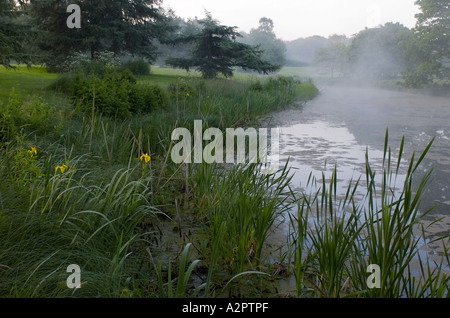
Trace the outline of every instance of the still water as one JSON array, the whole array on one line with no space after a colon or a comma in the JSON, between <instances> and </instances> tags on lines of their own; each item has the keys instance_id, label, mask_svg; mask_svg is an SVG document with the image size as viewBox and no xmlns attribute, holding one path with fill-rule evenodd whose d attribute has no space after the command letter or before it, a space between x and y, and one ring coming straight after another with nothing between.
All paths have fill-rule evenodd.
<instances>
[{"instance_id":1,"label":"still water","mask_svg":"<svg viewBox=\"0 0 450 318\"><path fill-rule=\"evenodd\" d=\"M283 111L274 115L271 119L271 125L280 127L280 155L282 162L288 159L293 175L292 186L303 191L311 172L320 181L323 173L328 179L336 164L339 190L338 194L345 194L349 181L365 177L365 155L367 150L372 169L381 173L385 132L389 128L389 145L394 156L398 153L401 140L405 136L403 169L407 169L408 160L416 150L416 160L434 136L436 138L427 156L418 172L418 178L425 172L433 169L431 181L424 194L420 210L434 209L428 218L430 222L440 216L444 219L428 229L430 235L439 235L450 233L450 98L432 96L373 88L334 86L323 86L319 97L303 106ZM396 185L401 185L404 174L400 173Z\"/></svg>"}]
</instances>

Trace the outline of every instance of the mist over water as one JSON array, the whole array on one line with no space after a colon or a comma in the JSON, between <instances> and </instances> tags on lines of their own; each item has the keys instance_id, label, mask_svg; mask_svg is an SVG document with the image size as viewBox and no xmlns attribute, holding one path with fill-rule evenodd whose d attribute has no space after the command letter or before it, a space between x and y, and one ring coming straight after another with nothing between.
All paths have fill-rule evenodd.
<instances>
[{"instance_id":1,"label":"mist over water","mask_svg":"<svg viewBox=\"0 0 450 318\"><path fill-rule=\"evenodd\" d=\"M273 120L276 126L280 127L280 155L283 161L288 159L293 173L293 186L303 191L311 172L320 182L323 171L326 178L330 179L333 168L337 166L338 192L344 196L349 180L365 179L365 153L367 148L371 168L381 174L385 133L389 128L389 145L392 151L392 162L396 162L401 139L405 136L405 144L402 170L406 169L412 154L415 150L417 160L432 138L437 137L416 176L418 182L423 173L433 168L431 181L426 190L421 205L422 212L436 205L431 216L445 216L442 228L436 229L436 233L447 231L450 224L450 128L450 98L440 97L351 85L320 85L321 96L302 107L287 110L274 115ZM395 186L401 186L404 179L401 171Z\"/></svg>"}]
</instances>

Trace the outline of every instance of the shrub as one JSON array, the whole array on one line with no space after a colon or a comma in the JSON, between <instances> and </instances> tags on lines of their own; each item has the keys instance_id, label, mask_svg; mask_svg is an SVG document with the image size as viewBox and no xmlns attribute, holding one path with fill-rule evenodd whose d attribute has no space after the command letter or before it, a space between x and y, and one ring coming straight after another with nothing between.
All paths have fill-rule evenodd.
<instances>
[{"instance_id":1,"label":"shrub","mask_svg":"<svg viewBox=\"0 0 450 318\"><path fill-rule=\"evenodd\" d=\"M168 105L169 101L169 99L165 91L158 86L156 85L152 85L148 87L152 92L155 97L156 101L156 107L160 108L164 108Z\"/></svg>"},{"instance_id":2,"label":"shrub","mask_svg":"<svg viewBox=\"0 0 450 318\"><path fill-rule=\"evenodd\" d=\"M25 98L19 95L13 90L11 92L7 102L0 102L0 142L8 142L18 135L19 132L23 127L31 130L46 131L54 129L54 109L50 107L37 95Z\"/></svg>"},{"instance_id":3,"label":"shrub","mask_svg":"<svg viewBox=\"0 0 450 318\"><path fill-rule=\"evenodd\" d=\"M305 82L296 86L297 93L301 96L301 99L307 101L307 100L311 100L316 97L319 93L319 91L317 88L313 83L309 82Z\"/></svg>"},{"instance_id":4,"label":"shrub","mask_svg":"<svg viewBox=\"0 0 450 318\"><path fill-rule=\"evenodd\" d=\"M84 112L90 113L94 104L95 110L96 110L105 115L121 117L126 117L130 115L128 97L133 84L135 84L126 79L126 77L116 72L107 72L103 78L96 75L91 75L86 78L79 72L74 82L73 91L73 98L77 108Z\"/></svg>"},{"instance_id":5,"label":"shrub","mask_svg":"<svg viewBox=\"0 0 450 318\"><path fill-rule=\"evenodd\" d=\"M8 178L11 182L11 185L15 185L16 189L24 191L27 189L27 186L44 175L41 164L37 158L38 156L38 151L33 145L28 143L23 136L17 136L15 141L10 145L12 145L7 152L8 159L6 165L6 170Z\"/></svg>"},{"instance_id":6,"label":"shrub","mask_svg":"<svg viewBox=\"0 0 450 318\"><path fill-rule=\"evenodd\" d=\"M295 81L292 77L279 76L274 78L269 78L269 79L265 85L265 89L269 90L285 88L293 85L299 81Z\"/></svg>"},{"instance_id":7,"label":"shrub","mask_svg":"<svg viewBox=\"0 0 450 318\"><path fill-rule=\"evenodd\" d=\"M72 73L64 73L60 75L59 75L58 79L55 82L48 86L48 89L55 91L64 93L68 95L72 93L72 90L75 78L76 78L76 74Z\"/></svg>"},{"instance_id":8,"label":"shrub","mask_svg":"<svg viewBox=\"0 0 450 318\"><path fill-rule=\"evenodd\" d=\"M123 64L124 68L129 70L135 75L150 75L150 65L142 59L137 59L139 60L131 60Z\"/></svg>"},{"instance_id":9,"label":"shrub","mask_svg":"<svg viewBox=\"0 0 450 318\"><path fill-rule=\"evenodd\" d=\"M148 113L159 107L165 107L168 103L168 99L164 91L157 86L151 85L138 84L130 70L114 68L107 70L104 76L100 76L92 74L87 77L80 71L73 82L72 97L77 108L84 112L88 113L92 112L93 104L96 110L104 115L111 116L116 116L121 118L128 117L133 113Z\"/></svg>"}]
</instances>

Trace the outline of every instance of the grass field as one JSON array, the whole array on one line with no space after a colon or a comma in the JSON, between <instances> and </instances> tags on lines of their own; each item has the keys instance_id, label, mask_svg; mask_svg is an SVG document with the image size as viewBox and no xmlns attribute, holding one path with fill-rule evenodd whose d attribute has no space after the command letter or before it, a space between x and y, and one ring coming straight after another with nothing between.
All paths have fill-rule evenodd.
<instances>
[{"instance_id":1,"label":"grass field","mask_svg":"<svg viewBox=\"0 0 450 318\"><path fill-rule=\"evenodd\" d=\"M52 83L58 76L58 74L47 73L45 68L35 66L29 69L25 66L19 66L15 69L6 69L3 67L0 68L0 98L5 98L13 87L15 90L28 94L44 93L46 87Z\"/></svg>"}]
</instances>

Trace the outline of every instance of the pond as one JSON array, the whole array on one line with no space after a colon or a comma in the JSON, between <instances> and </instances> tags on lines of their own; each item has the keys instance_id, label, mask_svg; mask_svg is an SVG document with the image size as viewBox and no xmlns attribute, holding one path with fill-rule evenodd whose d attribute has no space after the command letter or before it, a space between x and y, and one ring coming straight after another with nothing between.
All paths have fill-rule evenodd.
<instances>
[{"instance_id":1,"label":"pond","mask_svg":"<svg viewBox=\"0 0 450 318\"><path fill-rule=\"evenodd\" d=\"M338 184L338 195L344 195L350 180L355 180L361 177L365 181L365 155L367 150L372 169L381 173L386 128L389 128L389 143L393 156L397 156L402 137L405 137L404 159L409 159L415 150L417 160L433 137L437 137L417 174L417 179L432 168L431 180L424 193L421 205L421 212L434 207L425 222L431 222L439 217L443 220L434 224L426 230L430 238L450 233L450 98L425 95L407 92L364 87L336 86L322 86L320 96L303 106L290 109L274 114L270 124L280 128L280 154L281 162L288 160L293 175L292 186L299 191L304 190L311 173L320 182L322 178L322 172L328 180L336 164ZM441 243L431 244L422 243L422 253L431 254L438 254ZM408 163L403 159L403 171L399 175L395 184L401 186Z\"/></svg>"}]
</instances>

